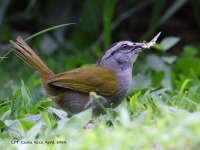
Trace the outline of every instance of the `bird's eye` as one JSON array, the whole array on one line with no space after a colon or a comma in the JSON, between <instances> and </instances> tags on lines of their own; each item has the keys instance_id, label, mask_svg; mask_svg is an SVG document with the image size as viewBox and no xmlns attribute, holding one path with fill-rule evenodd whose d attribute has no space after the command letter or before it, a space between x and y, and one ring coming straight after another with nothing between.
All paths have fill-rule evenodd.
<instances>
[{"instance_id":1,"label":"bird's eye","mask_svg":"<svg viewBox=\"0 0 200 150\"><path fill-rule=\"evenodd\" d=\"M123 44L121 48L124 50L124 49L128 49L128 45L127 44Z\"/></svg>"}]
</instances>

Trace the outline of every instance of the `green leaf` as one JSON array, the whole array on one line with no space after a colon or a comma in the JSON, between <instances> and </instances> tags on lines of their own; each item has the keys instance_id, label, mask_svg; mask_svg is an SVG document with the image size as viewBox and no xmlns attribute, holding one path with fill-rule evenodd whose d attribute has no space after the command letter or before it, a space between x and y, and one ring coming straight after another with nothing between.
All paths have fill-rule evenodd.
<instances>
[{"instance_id":1,"label":"green leaf","mask_svg":"<svg viewBox=\"0 0 200 150\"><path fill-rule=\"evenodd\" d=\"M21 108L27 108L27 107L30 102L31 98L30 99L30 94L26 86L27 85L25 85L23 80L21 80L21 93L22 97L21 102Z\"/></svg>"},{"instance_id":2,"label":"green leaf","mask_svg":"<svg viewBox=\"0 0 200 150\"><path fill-rule=\"evenodd\" d=\"M190 79L186 79L183 83L180 89L177 101L178 104L180 102L183 96L183 93L187 85L190 81Z\"/></svg>"},{"instance_id":3,"label":"green leaf","mask_svg":"<svg viewBox=\"0 0 200 150\"><path fill-rule=\"evenodd\" d=\"M186 47L185 45L183 52L181 53L181 57L193 57L199 53L199 50L195 47L191 45L187 45Z\"/></svg>"},{"instance_id":4,"label":"green leaf","mask_svg":"<svg viewBox=\"0 0 200 150\"><path fill-rule=\"evenodd\" d=\"M34 123L24 120L18 120L18 124L19 132L23 135L25 135L26 132L35 125Z\"/></svg>"},{"instance_id":5,"label":"green leaf","mask_svg":"<svg viewBox=\"0 0 200 150\"><path fill-rule=\"evenodd\" d=\"M177 56L171 55L173 56L163 56L162 59L165 63L166 61L166 63L171 65L172 64L177 60Z\"/></svg>"},{"instance_id":6,"label":"green leaf","mask_svg":"<svg viewBox=\"0 0 200 150\"><path fill-rule=\"evenodd\" d=\"M177 61L174 65L172 69L175 71L173 72L178 72L190 78L198 79L198 77L200 74L200 60L197 58L187 57L189 58L185 57L187 58L182 58Z\"/></svg>"},{"instance_id":7,"label":"green leaf","mask_svg":"<svg viewBox=\"0 0 200 150\"><path fill-rule=\"evenodd\" d=\"M152 48L153 48L160 51L164 51L162 46L159 44L157 43L153 45Z\"/></svg>"},{"instance_id":8,"label":"green leaf","mask_svg":"<svg viewBox=\"0 0 200 150\"><path fill-rule=\"evenodd\" d=\"M51 120L49 114L45 111L40 111L41 116L43 121L47 126L48 128L52 128L52 125Z\"/></svg>"},{"instance_id":9,"label":"green leaf","mask_svg":"<svg viewBox=\"0 0 200 150\"><path fill-rule=\"evenodd\" d=\"M20 97L21 95L21 90L19 87L15 92L13 98L12 97L13 103L10 104L12 104L11 111L12 109L11 114L11 118L17 118L20 112L21 110L22 112L21 105L22 105Z\"/></svg>"},{"instance_id":10,"label":"green leaf","mask_svg":"<svg viewBox=\"0 0 200 150\"><path fill-rule=\"evenodd\" d=\"M4 121L5 120L9 118L11 113L11 110L7 110L7 111L3 113L4 114L0 116L0 120ZM1 109L3 109L2 106ZM1 112L0 114L2 114Z\"/></svg>"},{"instance_id":11,"label":"green leaf","mask_svg":"<svg viewBox=\"0 0 200 150\"><path fill-rule=\"evenodd\" d=\"M0 120L0 131L1 133L5 130L6 126L3 121ZM0 137L1 139L1 134Z\"/></svg>"},{"instance_id":12,"label":"green leaf","mask_svg":"<svg viewBox=\"0 0 200 150\"><path fill-rule=\"evenodd\" d=\"M43 128L42 122L40 122L36 124L31 128L27 131L22 140L31 140L31 141L36 139L37 138L37 134L38 136L41 132L42 126Z\"/></svg>"},{"instance_id":13,"label":"green leaf","mask_svg":"<svg viewBox=\"0 0 200 150\"><path fill-rule=\"evenodd\" d=\"M67 113L64 111L63 110L50 107L47 108L50 110L55 114L61 119L63 119L67 118Z\"/></svg>"},{"instance_id":14,"label":"green leaf","mask_svg":"<svg viewBox=\"0 0 200 150\"><path fill-rule=\"evenodd\" d=\"M13 98L11 99L16 100L21 93L21 91L19 87L14 93Z\"/></svg>"},{"instance_id":15,"label":"green leaf","mask_svg":"<svg viewBox=\"0 0 200 150\"><path fill-rule=\"evenodd\" d=\"M42 111L45 107L46 108L50 106L52 106L52 101L48 100L50 101L41 101L36 104L35 108L39 109L43 108Z\"/></svg>"},{"instance_id":16,"label":"green leaf","mask_svg":"<svg viewBox=\"0 0 200 150\"><path fill-rule=\"evenodd\" d=\"M168 50L180 41L180 38L176 37L174 37L170 36L172 37L167 37L163 39L160 43L160 44L165 52L166 51Z\"/></svg>"},{"instance_id":17,"label":"green leaf","mask_svg":"<svg viewBox=\"0 0 200 150\"><path fill-rule=\"evenodd\" d=\"M138 102L138 98L141 93L141 91L138 92L131 97L130 100L130 104L134 110L135 111L137 111L137 106L138 106L143 109L145 109L145 107L141 104Z\"/></svg>"},{"instance_id":18,"label":"green leaf","mask_svg":"<svg viewBox=\"0 0 200 150\"><path fill-rule=\"evenodd\" d=\"M92 108L88 109L78 114L74 115L67 121L67 125L73 128L84 128L89 122L92 118L92 109L90 109Z\"/></svg>"},{"instance_id":19,"label":"green leaf","mask_svg":"<svg viewBox=\"0 0 200 150\"><path fill-rule=\"evenodd\" d=\"M1 114L7 113L5 112L10 111L11 106L10 105L12 104L4 103L2 104L0 104L0 109L1 107L0 111L0 115L2 115L0 118L1 121L1 117L4 116ZM4 104L4 105L3 106L3 104Z\"/></svg>"},{"instance_id":20,"label":"green leaf","mask_svg":"<svg viewBox=\"0 0 200 150\"><path fill-rule=\"evenodd\" d=\"M106 116L107 114L108 118L112 123L112 125L116 127L116 125L119 123L114 119L117 118L117 116L119 116L118 112L117 112L113 109L108 108L107 111Z\"/></svg>"},{"instance_id":21,"label":"green leaf","mask_svg":"<svg viewBox=\"0 0 200 150\"><path fill-rule=\"evenodd\" d=\"M160 84L164 76L164 71L160 71L156 72L156 73L152 75L152 78L151 85L154 87L160 86Z\"/></svg>"},{"instance_id":22,"label":"green leaf","mask_svg":"<svg viewBox=\"0 0 200 150\"><path fill-rule=\"evenodd\" d=\"M38 76L38 73L35 71L33 75L31 75L31 76L27 82L26 85L30 91L31 92L32 92L35 85L34 86L35 81Z\"/></svg>"}]
</instances>

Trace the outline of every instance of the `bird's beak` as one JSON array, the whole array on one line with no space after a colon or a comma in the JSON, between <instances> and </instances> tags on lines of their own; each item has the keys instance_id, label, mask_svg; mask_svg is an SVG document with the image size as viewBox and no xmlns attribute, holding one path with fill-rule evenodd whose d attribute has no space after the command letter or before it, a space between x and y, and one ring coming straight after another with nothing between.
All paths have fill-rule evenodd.
<instances>
[{"instance_id":1,"label":"bird's beak","mask_svg":"<svg viewBox=\"0 0 200 150\"><path fill-rule=\"evenodd\" d=\"M146 44L144 43L134 43L135 45L135 49L141 48L141 49L145 47Z\"/></svg>"},{"instance_id":2,"label":"bird's beak","mask_svg":"<svg viewBox=\"0 0 200 150\"><path fill-rule=\"evenodd\" d=\"M134 43L135 47L134 45L134 52L137 54L141 52L145 45L144 43Z\"/></svg>"}]
</instances>

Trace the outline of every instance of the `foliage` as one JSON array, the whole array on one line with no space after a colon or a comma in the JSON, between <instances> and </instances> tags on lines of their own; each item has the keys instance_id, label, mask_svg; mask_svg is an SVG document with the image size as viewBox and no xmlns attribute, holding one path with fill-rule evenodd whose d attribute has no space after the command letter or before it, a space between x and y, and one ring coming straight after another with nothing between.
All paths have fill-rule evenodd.
<instances>
[{"instance_id":1,"label":"foliage","mask_svg":"<svg viewBox=\"0 0 200 150\"><path fill-rule=\"evenodd\" d=\"M1 108L0 129L1 129L0 142L1 148L6 147L10 149L15 149L22 146L27 149L34 147L37 148L46 148L53 149L58 148L81 149L132 149L136 148L149 149L194 149L198 148L200 139L199 121L200 115L200 94L200 85L197 79L199 71L194 68L199 60L190 56L194 53L192 48L187 46L184 50L181 57L177 58L170 62L171 56L160 57L153 54L146 56L145 63L140 61L137 63L141 63L147 67L142 67L140 77L144 76L148 80L150 80L149 84L143 85L144 80L137 75L133 78L137 87L133 87L126 101L116 109L108 109L106 115L95 118L91 118L91 109L67 119L66 113L53 107L50 99L46 96L42 97L40 102L36 102L36 95L40 95L40 91L33 92L38 86L38 77L34 74L27 83L21 82L21 87L19 87L9 99L1 99L0 104ZM187 48L190 48L190 54L187 58L183 53L189 53ZM157 66L150 66L148 57L151 57L151 64ZM158 59L162 65L158 71ZM170 84L163 81L167 80L170 75ZM136 64L140 66L141 64Z\"/></svg>"},{"instance_id":2,"label":"foliage","mask_svg":"<svg viewBox=\"0 0 200 150\"><path fill-rule=\"evenodd\" d=\"M199 2L195 0L178 0L169 4L167 0L128 0L119 7L121 0L112 0L95 1L91 0L83 1L62 0L58 3L52 0L46 1L20 1L20 5L18 5L19 0L2 0L0 3L0 50L1 61L0 67L0 149L97 149L198 149L200 145L200 130L199 126L200 118L200 69L199 50L198 46L188 43L183 49L175 49L180 52L178 56L171 53L173 46L183 39L180 37L176 37L172 36L163 38L160 43L155 45L153 49L143 52L134 65L133 78L133 85L126 99L117 109L108 109L106 114L93 119L89 109L68 119L65 112L54 107L51 100L46 94L40 84L40 80L38 74L33 72L33 70L24 64L15 56L10 54L6 57L5 53L8 52L7 42L19 35L26 37L30 36L34 33L44 29L49 32L31 39L31 44L48 65L55 73L85 65L89 65L95 61L103 52L99 49L104 49L113 42L117 40L115 32L120 28L126 28L128 25L120 26L128 19L133 16L137 16L137 12L144 11L151 5L152 11L147 29L141 37L141 39L151 39L162 24L163 24L185 5L190 3L195 17L195 21L199 24ZM78 23L75 25L50 31L52 26L65 23L67 22ZM44 53L49 55L45 58ZM16 10L12 7L18 6Z\"/></svg>"}]
</instances>

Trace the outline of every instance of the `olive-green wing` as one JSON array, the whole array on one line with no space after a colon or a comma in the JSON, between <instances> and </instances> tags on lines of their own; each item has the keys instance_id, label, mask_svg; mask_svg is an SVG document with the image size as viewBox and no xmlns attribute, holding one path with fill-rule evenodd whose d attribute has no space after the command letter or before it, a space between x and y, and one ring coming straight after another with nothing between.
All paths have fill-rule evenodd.
<instances>
[{"instance_id":1,"label":"olive-green wing","mask_svg":"<svg viewBox=\"0 0 200 150\"><path fill-rule=\"evenodd\" d=\"M88 93L92 91L97 93L103 95L107 96L112 95L117 92L118 88L118 81L115 73L104 68L95 66L96 67L80 68L76 69L53 76L48 80L48 83L52 85L61 87L71 89L82 92Z\"/></svg>"}]
</instances>

